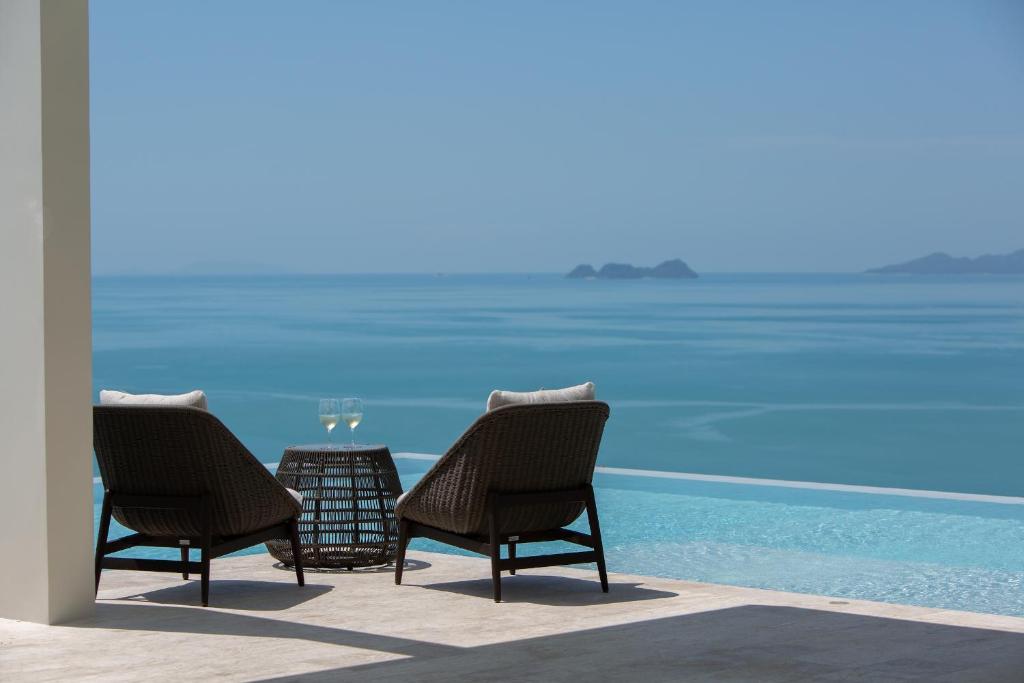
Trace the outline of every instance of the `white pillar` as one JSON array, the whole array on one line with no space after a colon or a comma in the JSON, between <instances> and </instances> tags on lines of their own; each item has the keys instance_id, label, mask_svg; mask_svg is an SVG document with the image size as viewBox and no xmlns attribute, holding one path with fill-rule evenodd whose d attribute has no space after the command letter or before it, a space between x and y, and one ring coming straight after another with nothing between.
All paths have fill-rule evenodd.
<instances>
[{"instance_id":1,"label":"white pillar","mask_svg":"<svg viewBox=\"0 0 1024 683\"><path fill-rule=\"evenodd\" d=\"M93 605L91 463L91 339L88 78L88 0L0 0L0 530L0 616L51 624L89 614Z\"/></svg>"}]
</instances>

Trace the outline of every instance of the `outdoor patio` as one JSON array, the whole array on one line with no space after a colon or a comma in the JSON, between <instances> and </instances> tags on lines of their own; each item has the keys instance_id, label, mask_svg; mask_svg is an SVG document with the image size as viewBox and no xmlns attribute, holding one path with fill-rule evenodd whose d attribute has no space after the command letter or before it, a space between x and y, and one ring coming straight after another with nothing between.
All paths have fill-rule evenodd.
<instances>
[{"instance_id":1,"label":"outdoor patio","mask_svg":"<svg viewBox=\"0 0 1024 683\"><path fill-rule=\"evenodd\" d=\"M612 574L610 594L600 593L594 570L540 569L504 578L505 603L492 602L487 560L413 551L401 587L393 585L393 568L335 573L307 572L307 586L298 589L292 573L275 566L267 554L214 561L210 608L198 608L199 584L170 575L119 571L105 571L94 617L59 627L0 619L0 678L8 680L150 680L223 678L229 680L616 680L757 681L839 680L1024 681L1024 619Z\"/></svg>"}]
</instances>

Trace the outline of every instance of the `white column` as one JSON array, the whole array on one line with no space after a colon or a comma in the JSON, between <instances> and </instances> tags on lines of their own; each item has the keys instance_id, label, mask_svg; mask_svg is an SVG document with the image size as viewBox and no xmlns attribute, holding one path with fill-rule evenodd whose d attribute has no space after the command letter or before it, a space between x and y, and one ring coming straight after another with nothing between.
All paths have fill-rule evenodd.
<instances>
[{"instance_id":1,"label":"white column","mask_svg":"<svg viewBox=\"0 0 1024 683\"><path fill-rule=\"evenodd\" d=\"M91 463L91 335L88 80L88 0L0 0L0 529L0 617L54 624L88 614L93 605Z\"/></svg>"}]
</instances>

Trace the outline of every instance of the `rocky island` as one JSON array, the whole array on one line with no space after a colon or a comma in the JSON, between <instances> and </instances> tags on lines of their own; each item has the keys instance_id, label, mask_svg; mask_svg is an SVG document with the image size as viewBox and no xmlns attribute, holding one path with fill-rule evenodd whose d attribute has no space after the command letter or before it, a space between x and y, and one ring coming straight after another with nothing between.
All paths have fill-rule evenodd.
<instances>
[{"instance_id":1,"label":"rocky island","mask_svg":"<svg viewBox=\"0 0 1024 683\"><path fill-rule=\"evenodd\" d=\"M955 257L939 252L903 263L868 270L867 273L884 274L950 275L969 274L1024 274L1024 248L1008 254L998 255L986 254L973 259L968 257Z\"/></svg>"},{"instance_id":2,"label":"rocky island","mask_svg":"<svg viewBox=\"0 0 1024 683\"><path fill-rule=\"evenodd\" d=\"M565 276L571 279L582 279L597 278L597 272L590 264L581 264Z\"/></svg>"},{"instance_id":3,"label":"rocky island","mask_svg":"<svg viewBox=\"0 0 1024 683\"><path fill-rule=\"evenodd\" d=\"M627 264L615 263L605 264L600 270L596 270L589 264L579 265L566 275L567 278L576 279L640 279L645 278L668 279L692 279L697 278L698 274L688 267L686 263L679 259L673 259L662 263L654 267L640 267Z\"/></svg>"}]
</instances>

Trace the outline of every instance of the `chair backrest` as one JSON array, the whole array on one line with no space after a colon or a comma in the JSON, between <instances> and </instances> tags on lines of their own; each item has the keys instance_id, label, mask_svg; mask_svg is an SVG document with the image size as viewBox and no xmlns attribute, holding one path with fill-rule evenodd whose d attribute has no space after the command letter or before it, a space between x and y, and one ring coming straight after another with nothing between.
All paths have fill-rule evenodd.
<instances>
[{"instance_id":1,"label":"chair backrest","mask_svg":"<svg viewBox=\"0 0 1024 683\"><path fill-rule=\"evenodd\" d=\"M115 494L146 496L209 496L212 509L213 534L237 535L265 528L299 514L299 506L287 491L214 415L196 407L120 406L94 406L94 448L105 489ZM167 509L115 507L112 514L121 524L137 532L160 536L197 536L201 531L201 519L195 514Z\"/></svg>"},{"instance_id":2,"label":"chair backrest","mask_svg":"<svg viewBox=\"0 0 1024 683\"><path fill-rule=\"evenodd\" d=\"M508 493L537 492L577 488L591 483L605 423L609 415L608 405L598 400L556 403L506 406L482 415L403 498L395 513L428 525L461 534L482 534L487 532L487 497L490 492ZM570 524L585 509L582 503L547 503L513 508L502 512L500 526L503 533L548 530Z\"/></svg>"}]
</instances>

